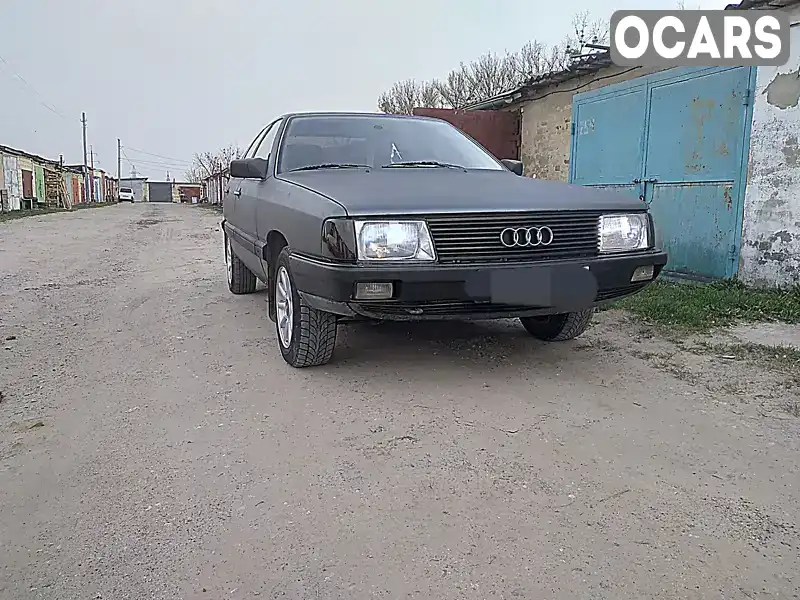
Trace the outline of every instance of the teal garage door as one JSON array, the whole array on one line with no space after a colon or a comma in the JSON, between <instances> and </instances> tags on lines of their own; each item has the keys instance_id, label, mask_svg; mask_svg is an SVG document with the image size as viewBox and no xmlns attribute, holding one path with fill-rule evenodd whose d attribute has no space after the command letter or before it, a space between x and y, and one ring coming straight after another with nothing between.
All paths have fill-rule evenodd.
<instances>
[{"instance_id":1,"label":"teal garage door","mask_svg":"<svg viewBox=\"0 0 800 600\"><path fill-rule=\"evenodd\" d=\"M741 233L746 164L752 114L751 97L755 74L750 67L730 68L689 68L675 69L574 96L570 181L582 185L612 188L641 197L649 204L657 224L660 242L670 254L665 273L702 280L734 277L737 273Z\"/></svg>"}]
</instances>

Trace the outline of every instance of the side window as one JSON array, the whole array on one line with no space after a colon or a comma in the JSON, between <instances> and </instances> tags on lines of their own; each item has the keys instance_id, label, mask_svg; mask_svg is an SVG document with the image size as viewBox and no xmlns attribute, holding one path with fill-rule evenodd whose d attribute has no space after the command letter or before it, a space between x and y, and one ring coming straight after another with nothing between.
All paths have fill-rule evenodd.
<instances>
[{"instance_id":1,"label":"side window","mask_svg":"<svg viewBox=\"0 0 800 600\"><path fill-rule=\"evenodd\" d=\"M269 156L276 136L280 128L281 120L277 120L272 124L266 134L262 139L260 144L255 154L255 157L269 160Z\"/></svg>"}]
</instances>

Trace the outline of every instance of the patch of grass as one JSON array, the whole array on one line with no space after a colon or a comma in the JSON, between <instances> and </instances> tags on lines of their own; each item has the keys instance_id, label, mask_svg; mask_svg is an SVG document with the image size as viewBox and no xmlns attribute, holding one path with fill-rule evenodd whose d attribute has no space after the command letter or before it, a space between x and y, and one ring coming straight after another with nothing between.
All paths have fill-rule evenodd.
<instances>
[{"instance_id":1,"label":"patch of grass","mask_svg":"<svg viewBox=\"0 0 800 600\"><path fill-rule=\"evenodd\" d=\"M223 213L223 208L222 204L199 203L191 205L191 206L205 209L214 211L219 213Z\"/></svg>"},{"instance_id":2,"label":"patch of grass","mask_svg":"<svg viewBox=\"0 0 800 600\"><path fill-rule=\"evenodd\" d=\"M95 202L93 203L86 203L75 205L72 207L76 210L94 208L98 208L110 206L114 206L120 204L117 202Z\"/></svg>"},{"instance_id":3,"label":"patch of grass","mask_svg":"<svg viewBox=\"0 0 800 600\"><path fill-rule=\"evenodd\" d=\"M57 208L41 208L39 209L26 209L0 213L0 222L3 222L15 220L27 217L63 212L69 212L65 209Z\"/></svg>"},{"instance_id":4,"label":"patch of grass","mask_svg":"<svg viewBox=\"0 0 800 600\"><path fill-rule=\"evenodd\" d=\"M772 346L750 343L745 343L726 347L731 356L732 355L771 366L773 368L790 373L797 373L800 369L800 350L786 346Z\"/></svg>"},{"instance_id":5,"label":"patch of grass","mask_svg":"<svg viewBox=\"0 0 800 600\"><path fill-rule=\"evenodd\" d=\"M724 281L707 284L676 283L657 281L637 294L622 299L614 304L615 308L621 308L655 323L699 332L732 325L738 322L782 321L788 323L800 323L800 286L785 290L751 288L734 281Z\"/></svg>"},{"instance_id":6,"label":"patch of grass","mask_svg":"<svg viewBox=\"0 0 800 600\"><path fill-rule=\"evenodd\" d=\"M68 209L62 208L38 208L34 209L24 209L0 213L0 222L10 221L33 216L37 216L56 213L63 213L72 212ZM104 207L117 205L117 202L102 202L98 203L87 203L76 205L72 208L75 210Z\"/></svg>"},{"instance_id":7,"label":"patch of grass","mask_svg":"<svg viewBox=\"0 0 800 600\"><path fill-rule=\"evenodd\" d=\"M728 344L716 344L701 342L689 351L697 353L715 354L730 360L744 360L763 367L792 374L800 374L800 350L787 346L775 346L752 343Z\"/></svg>"}]
</instances>

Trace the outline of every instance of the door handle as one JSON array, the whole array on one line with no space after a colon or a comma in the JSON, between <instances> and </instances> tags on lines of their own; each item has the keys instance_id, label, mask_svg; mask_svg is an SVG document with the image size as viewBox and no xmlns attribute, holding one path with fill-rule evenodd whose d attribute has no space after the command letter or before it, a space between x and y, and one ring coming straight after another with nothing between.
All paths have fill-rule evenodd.
<instances>
[{"instance_id":1,"label":"door handle","mask_svg":"<svg viewBox=\"0 0 800 600\"><path fill-rule=\"evenodd\" d=\"M239 188L233 192L234 196L239 197L241 196L241 189Z\"/></svg>"}]
</instances>

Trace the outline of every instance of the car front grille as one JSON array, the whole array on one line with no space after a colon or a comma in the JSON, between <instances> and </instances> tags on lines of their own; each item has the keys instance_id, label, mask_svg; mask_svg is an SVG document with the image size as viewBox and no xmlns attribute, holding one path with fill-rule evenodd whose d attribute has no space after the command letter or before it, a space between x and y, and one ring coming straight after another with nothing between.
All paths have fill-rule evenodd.
<instances>
[{"instance_id":1,"label":"car front grille","mask_svg":"<svg viewBox=\"0 0 800 600\"><path fill-rule=\"evenodd\" d=\"M507 262L589 257L598 255L600 212L588 211L539 211L541 212L434 215L426 217L439 260L443 263ZM517 228L548 227L553 231L552 242L548 245L508 248L501 241L501 233L508 228Z\"/></svg>"}]
</instances>

